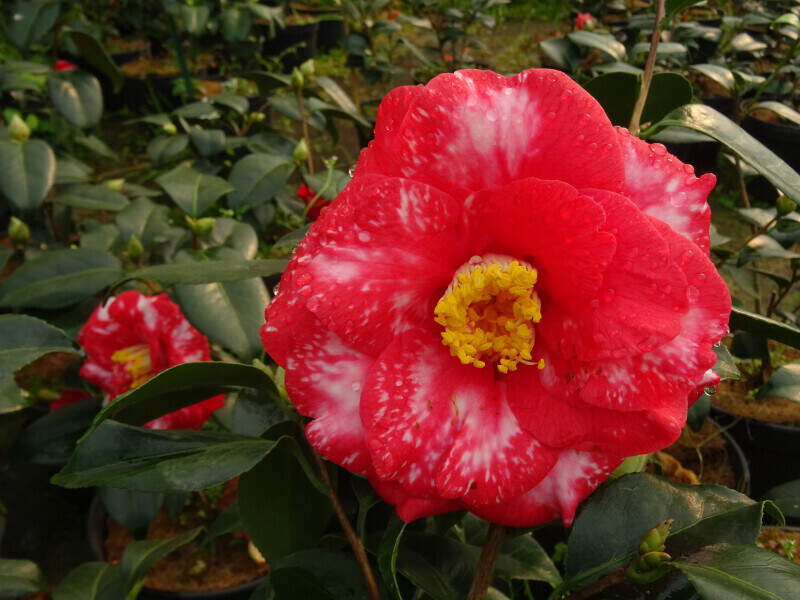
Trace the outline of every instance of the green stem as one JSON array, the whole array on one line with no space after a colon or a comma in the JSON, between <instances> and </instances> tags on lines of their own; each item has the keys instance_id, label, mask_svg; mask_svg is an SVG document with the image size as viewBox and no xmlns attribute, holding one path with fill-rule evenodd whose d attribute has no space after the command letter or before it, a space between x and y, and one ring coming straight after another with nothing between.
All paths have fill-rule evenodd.
<instances>
[{"instance_id":1,"label":"green stem","mask_svg":"<svg viewBox=\"0 0 800 600\"><path fill-rule=\"evenodd\" d=\"M193 89L190 74L187 65L181 42L173 16L167 10L165 12L171 40L173 44L175 53L178 60L179 67L184 83L184 90L187 95L191 95Z\"/></svg>"}]
</instances>

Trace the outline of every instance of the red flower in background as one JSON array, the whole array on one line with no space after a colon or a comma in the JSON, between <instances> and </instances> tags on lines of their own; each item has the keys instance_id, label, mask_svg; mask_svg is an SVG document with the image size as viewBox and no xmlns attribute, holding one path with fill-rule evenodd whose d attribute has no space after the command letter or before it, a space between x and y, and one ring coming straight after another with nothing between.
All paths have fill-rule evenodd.
<instances>
[{"instance_id":1,"label":"red flower in background","mask_svg":"<svg viewBox=\"0 0 800 600\"><path fill-rule=\"evenodd\" d=\"M75 70L78 68L74 64L68 61L64 60L57 60L54 65L54 70L58 72L59 71L68 71Z\"/></svg>"},{"instance_id":2,"label":"red flower in background","mask_svg":"<svg viewBox=\"0 0 800 600\"><path fill-rule=\"evenodd\" d=\"M588 13L578 13L574 21L574 25L576 30L581 30L585 29L590 30L595 29L596 21L592 14Z\"/></svg>"},{"instance_id":3,"label":"red flower in background","mask_svg":"<svg viewBox=\"0 0 800 600\"><path fill-rule=\"evenodd\" d=\"M301 184L297 189L296 194L297 198L303 201L306 205L310 207L307 214L309 220L314 220L318 219L323 208L330 204L330 201L321 196L314 200L317 192L305 184Z\"/></svg>"},{"instance_id":4,"label":"red flower in background","mask_svg":"<svg viewBox=\"0 0 800 600\"><path fill-rule=\"evenodd\" d=\"M58 399L49 404L50 410L56 410L68 405L72 404L91 397L90 394L82 390L63 390Z\"/></svg>"},{"instance_id":5,"label":"red flower in background","mask_svg":"<svg viewBox=\"0 0 800 600\"><path fill-rule=\"evenodd\" d=\"M424 86L400 87L386 96L379 108L374 140L362 151L352 180L301 241L281 281L279 294L267 309L262 337L266 350L286 371L286 390L300 413L313 419L305 430L310 443L328 459L367 478L404 520L465 508L493 522L526 527L558 517L570 524L578 505L626 457L664 448L677 438L685 421L689 395L706 377L716 358L712 347L726 332L731 298L708 256L710 212L705 198L716 182L713 174L700 177L658 144L651 145L612 125L598 103L567 75L542 68L508 78L482 70L440 75Z\"/></svg>"},{"instance_id":6,"label":"red flower in background","mask_svg":"<svg viewBox=\"0 0 800 600\"><path fill-rule=\"evenodd\" d=\"M208 340L190 325L177 305L165 294L147 296L135 291L125 291L96 309L78 334L77 340L88 356L80 370L80 376L107 392L107 401L140 385L163 370L187 362L210 361ZM195 429L200 427L215 410L222 407L224 396L220 395L170 413L145 425L154 429Z\"/></svg>"}]
</instances>

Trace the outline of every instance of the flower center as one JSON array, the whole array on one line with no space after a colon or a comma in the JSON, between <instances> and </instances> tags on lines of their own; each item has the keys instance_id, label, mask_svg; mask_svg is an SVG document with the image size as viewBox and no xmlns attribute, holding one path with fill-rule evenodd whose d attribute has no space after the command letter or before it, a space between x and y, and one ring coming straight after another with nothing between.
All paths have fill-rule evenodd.
<instances>
[{"instance_id":1,"label":"flower center","mask_svg":"<svg viewBox=\"0 0 800 600\"><path fill-rule=\"evenodd\" d=\"M131 346L118 350L111 355L111 360L122 365L125 371L129 373L131 380L129 389L133 389L141 385L153 376L151 372L152 368L149 346L142 344Z\"/></svg>"},{"instance_id":2,"label":"flower center","mask_svg":"<svg viewBox=\"0 0 800 600\"><path fill-rule=\"evenodd\" d=\"M445 328L441 333L443 345L449 346L451 355L458 358L462 364L482 368L493 362L501 373L517 370L518 364L538 364L539 369L544 368L544 360L533 363L531 353L535 338L533 324L541 320L540 301L533 288L537 280L537 271L527 263L500 254L474 257L459 269L447 290L435 307L435 321Z\"/></svg>"}]
</instances>

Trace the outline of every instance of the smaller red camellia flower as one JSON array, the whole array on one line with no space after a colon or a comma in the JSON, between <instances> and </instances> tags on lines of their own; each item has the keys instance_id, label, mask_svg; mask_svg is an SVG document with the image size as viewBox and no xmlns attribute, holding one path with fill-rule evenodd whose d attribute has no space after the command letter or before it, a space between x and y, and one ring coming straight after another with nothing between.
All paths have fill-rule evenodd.
<instances>
[{"instance_id":1,"label":"smaller red camellia flower","mask_svg":"<svg viewBox=\"0 0 800 600\"><path fill-rule=\"evenodd\" d=\"M596 22L595 18L591 14L587 12L588 13L578 13L575 19L574 23L575 29L580 30L586 29L591 30L595 28Z\"/></svg>"},{"instance_id":2,"label":"smaller red camellia flower","mask_svg":"<svg viewBox=\"0 0 800 600\"><path fill-rule=\"evenodd\" d=\"M313 199L317 196L317 192L305 184L301 184L297 189L296 194L297 198L303 201L306 205L310 207L307 214L309 220L315 220L320 217L321 210L331 202L320 195L316 200Z\"/></svg>"},{"instance_id":3,"label":"smaller red camellia flower","mask_svg":"<svg viewBox=\"0 0 800 600\"><path fill-rule=\"evenodd\" d=\"M68 61L64 60L55 61L54 70L58 72L61 71L69 71L77 69L76 65Z\"/></svg>"},{"instance_id":4,"label":"smaller red camellia flower","mask_svg":"<svg viewBox=\"0 0 800 600\"><path fill-rule=\"evenodd\" d=\"M85 391L81 390L63 390L60 395L59 398L50 404L50 410L56 410L68 405L72 404L91 397L91 395Z\"/></svg>"},{"instance_id":5,"label":"smaller red camellia flower","mask_svg":"<svg viewBox=\"0 0 800 600\"><path fill-rule=\"evenodd\" d=\"M88 356L80 370L80 376L107 392L107 403L119 395L137 387L165 369L184 363L211 360L207 338L190 325L178 306L165 294L147 296L135 291L126 291L96 309L78 334L77 340ZM200 427L214 411L223 406L224 395L219 395L160 417L144 426L155 429L195 429Z\"/></svg>"}]
</instances>

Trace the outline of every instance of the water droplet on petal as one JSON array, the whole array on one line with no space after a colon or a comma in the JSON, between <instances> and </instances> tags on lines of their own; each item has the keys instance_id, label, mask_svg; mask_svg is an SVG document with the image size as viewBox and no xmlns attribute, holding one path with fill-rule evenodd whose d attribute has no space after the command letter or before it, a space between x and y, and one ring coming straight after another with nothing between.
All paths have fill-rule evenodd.
<instances>
[{"instance_id":1,"label":"water droplet on petal","mask_svg":"<svg viewBox=\"0 0 800 600\"><path fill-rule=\"evenodd\" d=\"M662 156L667 154L667 150L665 146L659 143L655 143L650 146L651 152L658 156Z\"/></svg>"}]
</instances>

